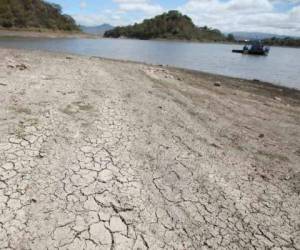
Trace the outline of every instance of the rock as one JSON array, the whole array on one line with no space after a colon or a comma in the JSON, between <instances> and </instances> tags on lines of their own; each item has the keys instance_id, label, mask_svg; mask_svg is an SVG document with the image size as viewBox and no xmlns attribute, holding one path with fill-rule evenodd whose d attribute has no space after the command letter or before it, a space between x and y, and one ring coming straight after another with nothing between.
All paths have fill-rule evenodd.
<instances>
[{"instance_id":1,"label":"rock","mask_svg":"<svg viewBox=\"0 0 300 250\"><path fill-rule=\"evenodd\" d=\"M9 138L9 142L13 144L20 144L22 141L23 140L15 137L11 137L13 138Z\"/></svg>"},{"instance_id":2,"label":"rock","mask_svg":"<svg viewBox=\"0 0 300 250\"><path fill-rule=\"evenodd\" d=\"M105 182L110 181L113 177L113 175L111 171L106 169L105 169L101 171L98 175L99 180Z\"/></svg>"},{"instance_id":3,"label":"rock","mask_svg":"<svg viewBox=\"0 0 300 250\"><path fill-rule=\"evenodd\" d=\"M110 219L110 228L112 232L121 232L125 234L126 234L127 230L127 227L119 217L115 217L115 216Z\"/></svg>"},{"instance_id":4,"label":"rock","mask_svg":"<svg viewBox=\"0 0 300 250\"><path fill-rule=\"evenodd\" d=\"M89 200L85 201L84 206L85 209L91 211L97 211L99 208L98 204L96 202L93 198L89 198L87 199Z\"/></svg>"},{"instance_id":5,"label":"rock","mask_svg":"<svg viewBox=\"0 0 300 250\"><path fill-rule=\"evenodd\" d=\"M65 58L69 60L73 58L69 56L67 56L67 57Z\"/></svg>"},{"instance_id":6,"label":"rock","mask_svg":"<svg viewBox=\"0 0 300 250\"><path fill-rule=\"evenodd\" d=\"M0 167L6 170L12 170L14 168L14 164L10 162L6 163L5 163Z\"/></svg>"},{"instance_id":7,"label":"rock","mask_svg":"<svg viewBox=\"0 0 300 250\"><path fill-rule=\"evenodd\" d=\"M16 68L22 71L26 69L28 69L28 67L24 64L18 64L20 65L16 65Z\"/></svg>"},{"instance_id":8,"label":"rock","mask_svg":"<svg viewBox=\"0 0 300 250\"><path fill-rule=\"evenodd\" d=\"M214 143L211 144L212 147L219 148L219 149L222 148L218 145Z\"/></svg>"},{"instance_id":9,"label":"rock","mask_svg":"<svg viewBox=\"0 0 300 250\"><path fill-rule=\"evenodd\" d=\"M111 236L109 232L105 227L103 223L99 223L91 225L90 230L91 240L92 238L95 242L100 243L104 245L108 245L111 244L112 241Z\"/></svg>"},{"instance_id":10,"label":"rock","mask_svg":"<svg viewBox=\"0 0 300 250\"><path fill-rule=\"evenodd\" d=\"M88 153L93 152L94 148L93 150L93 147L89 146L84 146L79 149L84 153Z\"/></svg>"},{"instance_id":11,"label":"rock","mask_svg":"<svg viewBox=\"0 0 300 250\"><path fill-rule=\"evenodd\" d=\"M268 180L268 177L264 174L260 174L260 177L264 180Z\"/></svg>"},{"instance_id":12,"label":"rock","mask_svg":"<svg viewBox=\"0 0 300 250\"><path fill-rule=\"evenodd\" d=\"M3 83L0 82L0 86L7 86L7 84Z\"/></svg>"},{"instance_id":13,"label":"rock","mask_svg":"<svg viewBox=\"0 0 300 250\"><path fill-rule=\"evenodd\" d=\"M293 188L296 193L299 194L300 194L300 172L297 173L293 175L295 176L292 176L291 180L293 184Z\"/></svg>"},{"instance_id":14,"label":"rock","mask_svg":"<svg viewBox=\"0 0 300 250\"><path fill-rule=\"evenodd\" d=\"M283 100L279 97L274 97L274 99L280 102L281 101Z\"/></svg>"},{"instance_id":15,"label":"rock","mask_svg":"<svg viewBox=\"0 0 300 250\"><path fill-rule=\"evenodd\" d=\"M259 137L260 139L261 137L261 139L265 137L265 135L264 134L260 134Z\"/></svg>"},{"instance_id":16,"label":"rock","mask_svg":"<svg viewBox=\"0 0 300 250\"><path fill-rule=\"evenodd\" d=\"M114 237L115 241L114 244L115 242L115 248L113 249L120 249L118 250L125 249L133 249L132 246L134 242L133 241L133 240L121 234L116 233ZM138 248L136 249L143 250L143 248L142 248Z\"/></svg>"},{"instance_id":17,"label":"rock","mask_svg":"<svg viewBox=\"0 0 300 250\"><path fill-rule=\"evenodd\" d=\"M214 86L219 87L221 86L221 82L218 81L214 83Z\"/></svg>"},{"instance_id":18,"label":"rock","mask_svg":"<svg viewBox=\"0 0 300 250\"><path fill-rule=\"evenodd\" d=\"M28 65L27 67L26 65L22 63L23 64L17 64L15 65L11 64L7 65L7 67L12 69L15 68L16 68L22 71L26 69L28 69Z\"/></svg>"},{"instance_id":19,"label":"rock","mask_svg":"<svg viewBox=\"0 0 300 250\"><path fill-rule=\"evenodd\" d=\"M99 211L98 216L99 214L100 219L103 221L109 221L110 219L110 214L102 211Z\"/></svg>"}]
</instances>

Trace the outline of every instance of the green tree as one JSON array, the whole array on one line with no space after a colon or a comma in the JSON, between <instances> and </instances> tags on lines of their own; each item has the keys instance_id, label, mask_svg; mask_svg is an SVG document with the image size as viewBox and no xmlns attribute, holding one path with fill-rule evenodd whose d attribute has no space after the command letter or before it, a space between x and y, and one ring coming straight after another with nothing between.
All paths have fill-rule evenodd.
<instances>
[{"instance_id":1,"label":"green tree","mask_svg":"<svg viewBox=\"0 0 300 250\"><path fill-rule=\"evenodd\" d=\"M229 34L227 38L228 38L228 40L233 42L234 40L235 42L235 38L233 34Z\"/></svg>"},{"instance_id":2,"label":"green tree","mask_svg":"<svg viewBox=\"0 0 300 250\"><path fill-rule=\"evenodd\" d=\"M195 26L191 19L187 16L182 14L178 11L173 10L155 17L151 19L145 19L142 23L124 27L116 27L115 29L108 31L103 35L106 37L111 37L116 38L124 36L125 37L143 39L153 39L157 38L170 39L183 39L188 40L211 41L224 41L227 39L220 31L216 30L210 30L207 28L199 28Z\"/></svg>"},{"instance_id":3,"label":"green tree","mask_svg":"<svg viewBox=\"0 0 300 250\"><path fill-rule=\"evenodd\" d=\"M41 0L0 0L0 26L7 28L13 27L22 28L27 28L31 27L40 28L56 29L65 30L79 30L79 28L72 17L62 14L62 9L59 5L55 4L51 4Z\"/></svg>"}]
</instances>

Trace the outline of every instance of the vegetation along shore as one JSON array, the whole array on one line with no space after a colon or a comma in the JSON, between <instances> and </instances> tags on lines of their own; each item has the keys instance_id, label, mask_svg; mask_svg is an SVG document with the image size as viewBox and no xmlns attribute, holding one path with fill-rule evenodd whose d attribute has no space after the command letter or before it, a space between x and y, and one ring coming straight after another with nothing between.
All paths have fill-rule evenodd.
<instances>
[{"instance_id":1,"label":"vegetation along shore","mask_svg":"<svg viewBox=\"0 0 300 250\"><path fill-rule=\"evenodd\" d=\"M210 29L207 27L197 27L193 22L191 18L187 16L182 14L178 11L169 11L169 12L155 17L151 19L146 19L141 23L123 27L117 27L104 33L104 37L108 37L117 38L122 37L144 39L157 39L180 40L207 41L226 41L231 39L227 37L218 30L214 29Z\"/></svg>"},{"instance_id":2,"label":"vegetation along shore","mask_svg":"<svg viewBox=\"0 0 300 250\"><path fill-rule=\"evenodd\" d=\"M99 38L99 36L116 38L154 39L177 40L207 42L237 42L232 34L225 35L219 30L214 28L210 28L206 26L199 27L195 25L190 17L179 12L180 11L173 10L135 24L127 26L111 27L111 29L98 35L92 32L87 32L90 34L83 34L88 30L93 30L93 28L86 27L77 25L75 21L71 16L64 14L60 5L38 0L2 0L0 3L0 36L43 37L49 37L53 38L60 37L76 37ZM300 47L300 39L291 37L278 38L274 37L263 41L267 45L285 46Z\"/></svg>"},{"instance_id":3,"label":"vegetation along shore","mask_svg":"<svg viewBox=\"0 0 300 250\"><path fill-rule=\"evenodd\" d=\"M0 27L9 28L21 28L26 29L30 28L49 29L54 30L75 31L79 31L79 28L76 23L74 19L70 16L62 13L62 8L57 4L49 3L45 1L37 0L1 0L0 5Z\"/></svg>"},{"instance_id":4,"label":"vegetation along shore","mask_svg":"<svg viewBox=\"0 0 300 250\"><path fill-rule=\"evenodd\" d=\"M300 181L299 171L300 151L300 96L299 92L262 83L164 67L96 58L32 51L0 49L0 176L0 249L210 249L251 249L284 248L299 249L300 239L298 234Z\"/></svg>"}]
</instances>

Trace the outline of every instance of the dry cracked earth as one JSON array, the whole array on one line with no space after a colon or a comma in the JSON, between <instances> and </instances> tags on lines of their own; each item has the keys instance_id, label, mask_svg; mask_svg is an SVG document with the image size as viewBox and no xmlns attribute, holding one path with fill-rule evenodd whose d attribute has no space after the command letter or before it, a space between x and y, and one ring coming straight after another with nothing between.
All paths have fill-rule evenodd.
<instances>
[{"instance_id":1,"label":"dry cracked earth","mask_svg":"<svg viewBox=\"0 0 300 250\"><path fill-rule=\"evenodd\" d=\"M300 249L300 106L298 97L281 96L279 91L275 95L247 81L181 71L162 67L106 60L102 59L17 50L0 49L0 249L122 249L142 250L147 249Z\"/></svg>"}]
</instances>

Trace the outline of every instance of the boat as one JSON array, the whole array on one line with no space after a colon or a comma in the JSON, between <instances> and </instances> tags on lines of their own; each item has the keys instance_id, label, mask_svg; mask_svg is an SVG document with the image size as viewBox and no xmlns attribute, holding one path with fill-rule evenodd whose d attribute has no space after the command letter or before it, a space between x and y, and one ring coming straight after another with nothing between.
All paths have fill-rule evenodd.
<instances>
[{"instance_id":1,"label":"boat","mask_svg":"<svg viewBox=\"0 0 300 250\"><path fill-rule=\"evenodd\" d=\"M242 50L232 50L233 53L237 53L253 55L261 55L265 56L269 54L270 50L270 48L264 45L260 40L255 40L257 41L252 41L248 43L244 46Z\"/></svg>"}]
</instances>

